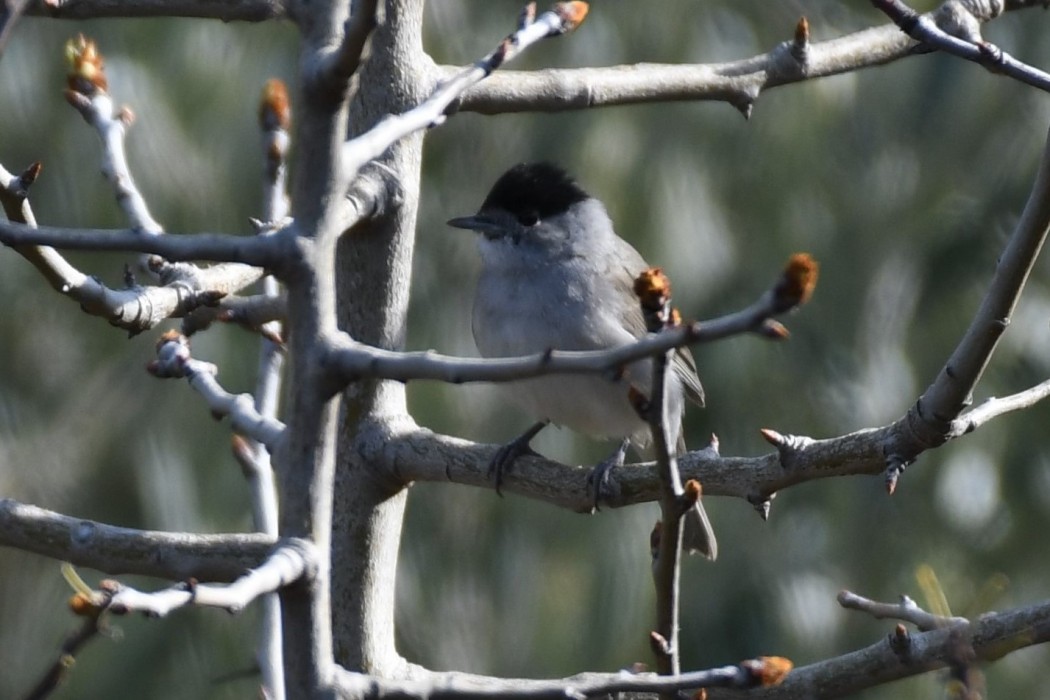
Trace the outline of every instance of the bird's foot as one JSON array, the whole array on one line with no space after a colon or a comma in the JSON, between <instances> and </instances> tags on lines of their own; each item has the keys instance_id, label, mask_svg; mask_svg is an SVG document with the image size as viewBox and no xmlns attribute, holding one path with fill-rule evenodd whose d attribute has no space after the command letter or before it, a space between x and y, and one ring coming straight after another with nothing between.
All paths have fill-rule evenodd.
<instances>
[{"instance_id":1,"label":"bird's foot","mask_svg":"<svg viewBox=\"0 0 1050 700\"><path fill-rule=\"evenodd\" d=\"M537 422L521 435L498 448L488 465L488 477L494 481L496 494L502 496L501 489L504 474L508 472L517 458L523 455L539 456L529 444L536 434L546 426L548 422Z\"/></svg>"},{"instance_id":2,"label":"bird's foot","mask_svg":"<svg viewBox=\"0 0 1050 700\"><path fill-rule=\"evenodd\" d=\"M613 468L622 466L625 462L626 452L630 442L629 438L624 438L613 454L595 466L588 475L587 480L588 488L593 494L593 507L595 511L600 510L600 504L601 500L610 498L615 495L612 485L610 475Z\"/></svg>"}]
</instances>

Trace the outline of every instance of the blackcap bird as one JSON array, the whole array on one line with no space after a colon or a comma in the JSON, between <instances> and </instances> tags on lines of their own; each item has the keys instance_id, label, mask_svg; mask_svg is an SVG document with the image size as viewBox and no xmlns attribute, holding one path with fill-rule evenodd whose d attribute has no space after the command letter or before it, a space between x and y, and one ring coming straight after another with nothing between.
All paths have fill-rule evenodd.
<instances>
[{"instance_id":1,"label":"blackcap bird","mask_svg":"<svg viewBox=\"0 0 1050 700\"><path fill-rule=\"evenodd\" d=\"M647 333L638 297L633 290L634 279L649 266L632 246L618 236L602 203L585 192L562 168L545 163L515 165L498 179L475 215L451 219L450 226L476 231L482 267L473 306L472 330L478 349L484 357L522 356L551 349L585 351L607 349L632 343ZM507 383L510 397L539 422L498 452L490 467L498 488L503 473L521 453L531 453L528 443L549 421L593 437L621 439L618 450L591 473L596 505L607 487L609 468L622 465L628 444L645 448L652 435L629 398L631 388L647 397L651 391L652 360L632 362L617 378L599 375L554 375ZM705 398L692 355L684 347L675 353L667 388L670 443L684 451L680 425L687 398L702 406ZM713 559L717 556L717 542L700 503L686 517L684 547Z\"/></svg>"}]
</instances>

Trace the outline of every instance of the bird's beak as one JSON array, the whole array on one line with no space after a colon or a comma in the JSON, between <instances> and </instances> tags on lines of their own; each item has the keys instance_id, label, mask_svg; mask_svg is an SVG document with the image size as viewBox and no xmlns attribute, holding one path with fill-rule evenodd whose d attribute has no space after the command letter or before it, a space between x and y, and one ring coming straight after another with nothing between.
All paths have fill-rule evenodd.
<instances>
[{"instance_id":1,"label":"bird's beak","mask_svg":"<svg viewBox=\"0 0 1050 700\"><path fill-rule=\"evenodd\" d=\"M457 228L478 231L482 231L492 228L494 223L491 218L481 214L454 218L447 221L447 225Z\"/></svg>"},{"instance_id":2,"label":"bird's beak","mask_svg":"<svg viewBox=\"0 0 1050 700\"><path fill-rule=\"evenodd\" d=\"M500 212L480 211L476 214L469 216L453 218L447 222L449 226L463 229L472 230L483 235L490 240L502 238L513 228L509 226L508 216Z\"/></svg>"}]
</instances>

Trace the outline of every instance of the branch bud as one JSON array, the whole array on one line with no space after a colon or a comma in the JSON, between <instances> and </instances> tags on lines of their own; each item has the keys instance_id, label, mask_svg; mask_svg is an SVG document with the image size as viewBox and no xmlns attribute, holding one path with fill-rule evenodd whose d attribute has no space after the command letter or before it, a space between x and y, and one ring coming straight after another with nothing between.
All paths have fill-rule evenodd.
<instances>
[{"instance_id":1,"label":"branch bud","mask_svg":"<svg viewBox=\"0 0 1050 700\"><path fill-rule=\"evenodd\" d=\"M271 78L264 85L259 105L259 121L262 131L273 131L279 129L288 131L290 127L291 114L290 101L285 83L278 78Z\"/></svg>"},{"instance_id":2,"label":"branch bud","mask_svg":"<svg viewBox=\"0 0 1050 700\"><path fill-rule=\"evenodd\" d=\"M106 92L108 84L104 69L104 61L102 56L98 51L95 42L87 38L81 33L76 38L68 41L65 46L65 51L69 72L67 76L67 85L70 90L91 97L97 91Z\"/></svg>"},{"instance_id":3,"label":"branch bud","mask_svg":"<svg viewBox=\"0 0 1050 700\"><path fill-rule=\"evenodd\" d=\"M779 685L793 668L793 662L785 657L766 656L742 662L741 667L750 674L756 686L766 687Z\"/></svg>"},{"instance_id":4,"label":"branch bud","mask_svg":"<svg viewBox=\"0 0 1050 700\"><path fill-rule=\"evenodd\" d=\"M796 46L802 47L809 43L810 37L810 29L808 20L805 16L801 16L795 28L794 41Z\"/></svg>"},{"instance_id":5,"label":"branch bud","mask_svg":"<svg viewBox=\"0 0 1050 700\"><path fill-rule=\"evenodd\" d=\"M773 289L775 305L778 312L783 312L807 302L811 297L816 285L819 274L819 265L808 253L798 253L791 256L783 272L782 276Z\"/></svg>"},{"instance_id":6,"label":"branch bud","mask_svg":"<svg viewBox=\"0 0 1050 700\"><path fill-rule=\"evenodd\" d=\"M587 15L589 10L588 2L578 1L560 2L555 4L551 10L558 15L562 23L562 33L568 33L574 31L583 22Z\"/></svg>"}]
</instances>

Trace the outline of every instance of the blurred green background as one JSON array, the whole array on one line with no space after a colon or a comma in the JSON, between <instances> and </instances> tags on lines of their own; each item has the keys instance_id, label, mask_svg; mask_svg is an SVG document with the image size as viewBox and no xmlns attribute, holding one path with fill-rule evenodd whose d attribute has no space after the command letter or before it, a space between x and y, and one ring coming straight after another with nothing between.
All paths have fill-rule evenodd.
<instances>
[{"instance_id":1,"label":"blurred green background","mask_svg":"<svg viewBox=\"0 0 1050 700\"><path fill-rule=\"evenodd\" d=\"M476 209L494 178L514 162L544 158L561 162L606 203L621 235L669 272L685 315L701 319L739 308L765 289L790 253L807 250L823 263L814 301L788 320L792 340L777 345L747 336L696 349L709 407L688 415L690 445L701 446L716 432L726 455L764 454L759 427L824 438L899 418L932 379L965 328L1027 195L1050 119L1050 97L956 59L931 54L872 70L773 90L760 98L749 122L725 103L663 104L551 115L457 116L428 135L410 327L410 347L474 355L468 320L477 262L471 238L442 222ZM935 570L954 613L970 615L1046 599L1050 567L1039 541L1050 523L1050 469L1045 406L1038 406L920 458L889 499L879 478L844 478L803 485L781 493L766 524L743 501L707 499L722 546L717 564L688 560L683 575L683 666L697 669L763 654L786 655L801 665L877 642L893 625L839 610L833 597L842 588L887 601L904 592L925 603L914 573L923 564ZM122 226L121 217L99 172L97 138L63 99L63 43L78 31L96 38L106 59L112 93L139 115L127 141L133 172L156 217L172 232L249 232L248 216L259 214L261 167L254 111L263 82L273 75L294 83L296 36L291 24L257 26L183 20L66 22L23 19L0 64L1 163L14 172L39 159L46 168L31 197L41 223L70 226ZM229 453L229 434L183 383L155 381L144 371L160 329L131 339L52 292L30 266L6 248L0 256L0 494L74 515L132 527L213 532L250 527L246 487ZM653 605L647 536L657 511L652 504L586 517L484 490L420 483L411 492L398 582L400 650L411 659L435 668L540 677L619 668L650 659L647 640ZM752 56L790 38L799 15L808 16L814 42L885 22L868 4L802 0L680 0L652 9L637 3L598 1L578 34L537 47L512 68L574 67L650 61L720 62ZM113 639L91 643L56 698L254 698L253 680L222 677L252 667L253 610L234 618L212 610L187 610L162 621L120 619ZM0 549L0 698L21 696L42 673L77 622L64 607L69 592L54 561ZM413 413L423 426L485 442L504 442L530 423L495 388L418 383L408 388ZM975 399L1010 394L1045 379L1050 365L1048 265L1042 261ZM428 6L426 46L440 63L463 64L487 52L512 25L520 3L440 0ZM258 341L239 329L216 327L194 339L195 355L218 364L224 385L237 392L253 387ZM1035 66L1050 67L1050 14L1031 9L1006 15L987 27L986 38ZM998 697L1039 697L1050 652L1040 647L1013 654L987 669L989 689ZM592 464L611 447L551 429L534 446L569 463ZM860 694L864 699L937 697L944 676L932 674ZM126 255L72 255L76 263L116 286ZM1009 583L995 596L986 593L1003 576Z\"/></svg>"}]
</instances>

